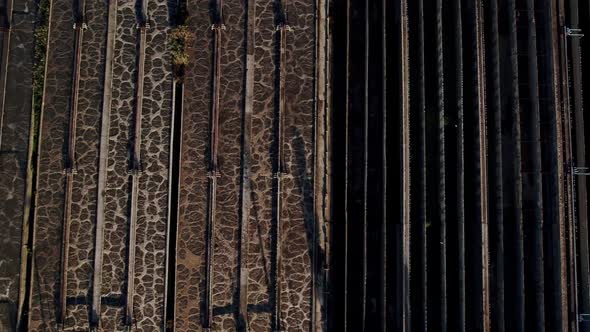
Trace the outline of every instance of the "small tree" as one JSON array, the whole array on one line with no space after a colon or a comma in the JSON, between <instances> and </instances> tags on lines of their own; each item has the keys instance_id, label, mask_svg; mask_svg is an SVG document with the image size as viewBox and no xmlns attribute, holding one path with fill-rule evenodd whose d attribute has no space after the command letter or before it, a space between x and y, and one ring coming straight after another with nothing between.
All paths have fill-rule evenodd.
<instances>
[{"instance_id":1,"label":"small tree","mask_svg":"<svg viewBox=\"0 0 590 332\"><path fill-rule=\"evenodd\" d=\"M185 68L189 61L189 56L186 50L187 46L193 38L192 34L186 25L180 25L171 30L169 46L172 57L172 61L176 78L182 80L184 76L184 72Z\"/></svg>"}]
</instances>

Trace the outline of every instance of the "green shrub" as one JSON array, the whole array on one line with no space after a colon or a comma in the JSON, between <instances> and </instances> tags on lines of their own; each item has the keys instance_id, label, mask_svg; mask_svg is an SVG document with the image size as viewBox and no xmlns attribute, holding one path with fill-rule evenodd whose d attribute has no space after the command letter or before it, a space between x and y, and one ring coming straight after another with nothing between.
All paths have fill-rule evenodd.
<instances>
[{"instance_id":1,"label":"green shrub","mask_svg":"<svg viewBox=\"0 0 590 332\"><path fill-rule=\"evenodd\" d=\"M171 30L169 42L169 47L172 57L172 61L177 78L181 79L184 73L184 67L188 64L189 60L189 56L186 50L187 46L192 39L192 34L189 29L186 25L180 25Z\"/></svg>"},{"instance_id":2,"label":"green shrub","mask_svg":"<svg viewBox=\"0 0 590 332\"><path fill-rule=\"evenodd\" d=\"M39 126L43 95L45 76L46 55L48 38L48 25L50 4L50 0L39 0L37 9L36 22L34 33L34 52L32 73L33 89L33 98L32 102L33 108L33 112L31 122L33 132L32 149L33 159L36 159L38 145ZM35 163L31 163L30 166L33 170Z\"/></svg>"},{"instance_id":3,"label":"green shrub","mask_svg":"<svg viewBox=\"0 0 590 332\"><path fill-rule=\"evenodd\" d=\"M33 94L35 111L40 111L43 94L45 67L45 63L47 44L47 36L48 30L47 26L39 26L35 29L34 36L35 41L34 52L33 75Z\"/></svg>"},{"instance_id":4,"label":"green shrub","mask_svg":"<svg viewBox=\"0 0 590 332\"><path fill-rule=\"evenodd\" d=\"M33 78L33 103L35 112L40 112L43 94L45 67L48 33L49 6L50 6L49 0L41 0L38 2L37 15L37 20L34 33L34 38L35 42L34 47Z\"/></svg>"}]
</instances>

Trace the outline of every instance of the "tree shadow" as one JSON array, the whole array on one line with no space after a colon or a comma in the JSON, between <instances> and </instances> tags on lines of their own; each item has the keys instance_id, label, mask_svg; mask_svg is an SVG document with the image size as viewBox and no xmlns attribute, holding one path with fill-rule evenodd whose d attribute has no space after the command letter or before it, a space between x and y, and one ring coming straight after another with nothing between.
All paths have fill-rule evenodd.
<instances>
[{"instance_id":1,"label":"tree shadow","mask_svg":"<svg viewBox=\"0 0 590 332\"><path fill-rule=\"evenodd\" d=\"M0 318L6 323L9 330L16 330L17 316L17 304L11 300L3 297L0 301Z\"/></svg>"},{"instance_id":2,"label":"tree shadow","mask_svg":"<svg viewBox=\"0 0 590 332\"><path fill-rule=\"evenodd\" d=\"M316 285L312 285L312 291L310 295L310 304L312 308L316 297L321 298L320 294L324 291L323 286L325 283L323 271L326 265L325 250L321 247L318 235L318 225L314 216L314 192L313 173L307 175L307 161L305 155L305 142L303 136L298 128L293 128L293 139L292 144L295 163L293 170L293 178L296 183L296 187L301 198L302 209L304 213L304 223L308 249L311 266L311 272ZM310 331L314 323L310 319ZM322 322L328 317L322 317Z\"/></svg>"}]
</instances>

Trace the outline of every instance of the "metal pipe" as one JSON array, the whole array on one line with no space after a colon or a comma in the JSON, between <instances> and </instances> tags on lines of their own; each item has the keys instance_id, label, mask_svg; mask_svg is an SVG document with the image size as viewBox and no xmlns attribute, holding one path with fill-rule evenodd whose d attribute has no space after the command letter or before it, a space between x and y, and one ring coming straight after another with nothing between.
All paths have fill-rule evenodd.
<instances>
[{"instance_id":1,"label":"metal pipe","mask_svg":"<svg viewBox=\"0 0 590 332\"><path fill-rule=\"evenodd\" d=\"M479 152L480 168L479 172L480 186L480 204L481 208L480 212L481 224L481 247L482 300L483 318L482 316L483 331L490 331L489 297L489 260L488 215L487 181L487 133L485 101L485 76L483 24L483 0L477 0L475 10L476 28L477 77L478 109L479 143Z\"/></svg>"},{"instance_id":2,"label":"metal pipe","mask_svg":"<svg viewBox=\"0 0 590 332\"><path fill-rule=\"evenodd\" d=\"M447 275L447 242L446 207L446 199L445 195L446 191L445 152L445 110L444 105L445 101L444 88L443 30L442 21L442 0L436 0L436 30L437 76L437 80L438 140L437 139L438 150L438 210L440 225L439 235L440 265L440 326L441 331L446 331L448 323Z\"/></svg>"},{"instance_id":3,"label":"metal pipe","mask_svg":"<svg viewBox=\"0 0 590 332\"><path fill-rule=\"evenodd\" d=\"M136 232L137 214L138 186L138 170L131 170L131 209L129 221L128 259L127 282L125 313L125 325L130 326L133 324L134 291L135 263Z\"/></svg>"},{"instance_id":4,"label":"metal pipe","mask_svg":"<svg viewBox=\"0 0 590 332\"><path fill-rule=\"evenodd\" d=\"M246 32L246 79L243 125L242 165L241 212L240 252L239 307L239 317L241 321L238 323L247 328L248 324L248 315L247 308L248 300L247 296L248 292L248 279L249 271L247 265L249 246L249 231L248 233L251 203L251 189L250 172L252 120L253 105L254 69L255 65L254 60L255 54L254 41L256 9L253 1L247 1L247 12L246 19L247 23Z\"/></svg>"},{"instance_id":5,"label":"metal pipe","mask_svg":"<svg viewBox=\"0 0 590 332\"><path fill-rule=\"evenodd\" d=\"M577 228L575 174L590 175L586 173L579 173L577 168L573 165L574 157L572 135L572 110L568 86L564 88L565 94L567 133L568 152L566 165L569 169L569 180L566 184L569 188L570 243L571 267L573 269L571 286L573 290L572 294L573 316L574 321L570 323L573 330L578 331L580 327L578 296L577 255ZM580 33L578 12L579 8L577 0L570 0L569 13L570 27L564 27L563 39L564 61L563 69L566 85L570 83L568 67L569 55L567 37L573 37L571 41L573 69L572 71L573 81L572 87L573 91L574 114L573 118L576 122L576 135L584 134L584 126L582 85L580 45L579 37L584 36ZM582 135L582 139L576 139L576 161L585 166L585 143ZM589 297L587 290L588 284L582 282L582 309L588 309ZM587 208L586 204L580 204L579 209L584 210L581 214L583 219L587 216ZM581 181L578 191L586 195L585 182ZM587 277L583 275L582 279L588 281ZM580 265L587 267L588 263ZM583 220L583 225L588 221ZM587 241L583 241L587 245Z\"/></svg>"},{"instance_id":6,"label":"metal pipe","mask_svg":"<svg viewBox=\"0 0 590 332\"><path fill-rule=\"evenodd\" d=\"M143 99L144 82L145 51L147 35L147 28L149 28L149 19L146 14L147 0L141 1L141 4L138 15L138 22L137 26L138 30L139 47L137 69L137 78L135 112L135 123L132 153L129 172L130 176L131 195L129 223L128 257L126 302L125 309L125 324L129 329L134 323L133 315L134 306L135 284L135 265L136 243L137 213L137 208L139 192L139 178L143 171L140 152L141 148L141 126Z\"/></svg>"},{"instance_id":7,"label":"metal pipe","mask_svg":"<svg viewBox=\"0 0 590 332\"><path fill-rule=\"evenodd\" d=\"M276 202L277 210L276 214L275 245L275 284L274 325L275 331L282 331L281 316L281 295L282 291L281 284L281 268L282 220L281 216L282 208L282 181L286 171L284 161L283 141L284 117L286 106L285 79L286 49L286 33L290 28L286 20L285 8L281 3L282 17L277 28L279 35L279 104L277 127L277 154L276 167L274 177L277 185L276 194Z\"/></svg>"},{"instance_id":8,"label":"metal pipe","mask_svg":"<svg viewBox=\"0 0 590 332\"><path fill-rule=\"evenodd\" d=\"M427 154L426 131L426 90L425 37L424 0L418 0L418 12L419 58L419 89L418 93L419 103L419 111L418 115L420 132L418 141L419 147L419 177L420 195L419 199L420 209L419 219L420 227L420 253L422 265L420 271L421 303L421 311L422 317L418 318L417 323L422 324L424 330L428 330L428 311L429 307L428 300L428 266L427 213L429 206L427 196Z\"/></svg>"},{"instance_id":9,"label":"metal pipe","mask_svg":"<svg viewBox=\"0 0 590 332\"><path fill-rule=\"evenodd\" d=\"M464 130L463 78L463 56L462 52L463 46L462 34L463 28L461 10L462 12L461 0L453 0L453 7L454 16L453 32L454 38L455 85L457 116L457 144L456 148L457 154L457 209L458 271L458 306L458 327L459 331L465 331L466 325L466 303L465 262L465 210L464 201L465 189Z\"/></svg>"},{"instance_id":10,"label":"metal pipe","mask_svg":"<svg viewBox=\"0 0 590 332\"><path fill-rule=\"evenodd\" d=\"M381 116L382 135L381 140L381 148L382 158L381 162L382 172L382 194L381 209L382 213L381 220L381 266L380 281L381 285L380 310L379 316L381 321L381 327L382 331L387 331L387 307L388 301L387 297L388 293L387 272L388 259L387 250L387 230L388 232L387 221L388 202L387 197L387 183L388 179L387 174L387 144L388 140L387 131L387 38L387 0L381 0L381 36L382 50L381 57L382 73L381 78L382 86L381 97L382 101Z\"/></svg>"},{"instance_id":11,"label":"metal pipe","mask_svg":"<svg viewBox=\"0 0 590 332\"><path fill-rule=\"evenodd\" d=\"M525 326L524 321L525 314L524 291L524 267L522 203L521 140L521 129L519 95L518 46L517 21L515 0L506 0L503 4L504 10L499 13L499 17L506 15L508 22L509 30L507 44L503 54L508 57L507 70L510 76L510 84L506 89L506 102L509 112L505 113L511 120L509 127L510 133L506 146L514 146L514 152L508 156L512 161L513 170L507 175L514 179L514 195L510 197L513 210L512 217L515 222L514 226L508 234L514 233L514 256L507 256L515 266L514 271L506 280L511 286L510 290L515 294L513 299L506 308L505 316L509 316L505 320L507 330L524 331ZM513 184L509 182L504 183L508 186Z\"/></svg>"},{"instance_id":12,"label":"metal pipe","mask_svg":"<svg viewBox=\"0 0 590 332\"><path fill-rule=\"evenodd\" d=\"M523 196L523 239L528 238L525 244L524 256L530 255L534 258L529 262L525 262L524 274L531 276L531 292L525 292L525 314L530 303L533 314L522 317L525 329L532 328L541 331L545 323L544 318L544 292L542 229L543 225L542 190L541 173L529 174L530 181L523 182L523 192L531 192L530 197ZM534 0L520 0L517 15L523 18L523 34L518 36L520 40L526 41L522 56L526 58L527 63L523 64L526 85L521 84L520 102L523 106L522 113L523 134L525 139L519 142L522 147L524 156L531 156L523 161L522 169L541 170L541 150L539 142L540 132L540 127L538 71L536 27L534 12ZM525 140L532 140L527 145Z\"/></svg>"},{"instance_id":13,"label":"metal pipe","mask_svg":"<svg viewBox=\"0 0 590 332\"><path fill-rule=\"evenodd\" d=\"M580 173L576 167L571 162L569 163L570 183L571 224L570 228L571 236L570 242L572 242L571 248L574 273L573 272L574 302L574 322L573 327L575 331L580 330L580 317L590 309L590 292L588 288L590 278L588 258L588 207L586 201L587 181L581 180L576 187L576 175L590 175L586 173ZM585 123L583 105L583 79L581 59L581 47L579 37L583 36L580 29L579 20L579 0L570 0L569 11L570 27L565 27L564 39L571 36L573 89L575 130L576 136L576 162L586 167L586 158L585 153L586 147L584 133ZM566 95L568 108L567 117L569 123L568 134L570 142L569 149L570 162L575 159L572 149L572 133L571 104L569 100L569 89ZM580 235L580 281L581 292L578 300L578 292L577 240L576 235L579 227ZM564 43L566 62L568 58L567 39ZM576 196L581 196L580 200L576 210ZM570 74L565 69L565 75ZM568 77L565 82L570 82ZM578 310L583 311L581 315Z\"/></svg>"},{"instance_id":14,"label":"metal pipe","mask_svg":"<svg viewBox=\"0 0 590 332\"><path fill-rule=\"evenodd\" d=\"M552 227L554 240L553 241L554 252L557 252L557 261L553 273L553 279L554 289L558 289L558 294L554 300L553 318L558 321L563 330L569 330L568 311L567 258L566 241L566 213L563 201L568 194L566 192L567 188L561 183L561 179L567 179L564 161L567 154L564 150L569 151L570 139L564 131L564 112L566 112L564 96L567 92L568 86L566 81L567 75L562 74L567 70L567 60L563 56L563 37L559 35L564 33L565 19L564 15L565 9L563 0L557 1L546 1L550 8L548 12L548 26L551 40L550 49L551 60L549 62L552 68L552 77L553 96L552 105L554 109L552 113L552 124L556 129L555 148L557 156L556 160L552 162L552 168L556 168L557 174L553 176L553 183L557 190L557 199L553 199L557 207L557 223L553 223Z\"/></svg>"},{"instance_id":15,"label":"metal pipe","mask_svg":"<svg viewBox=\"0 0 590 332\"><path fill-rule=\"evenodd\" d=\"M370 45L370 23L371 19L369 11L369 2L372 0L364 0L364 7L365 22L364 31L364 50L363 105L363 177L362 201L363 203L362 220L363 224L362 233L362 248L363 252L362 257L362 275L361 326L362 331L366 330L367 302L368 255L368 248L367 244L368 238L368 224L367 215L368 211L367 207L368 193L369 152L369 99L369 79Z\"/></svg>"},{"instance_id":16,"label":"metal pipe","mask_svg":"<svg viewBox=\"0 0 590 332\"><path fill-rule=\"evenodd\" d=\"M492 0L487 3L485 16L488 20L488 29L487 34L489 42L486 50L490 59L487 70L490 88L487 95L491 122L490 140L492 144L492 151L490 155L489 166L494 174L490 178L491 191L493 195L490 200L490 217L492 221L492 229L491 236L493 240L492 265L494 269L491 276L493 285L490 291L496 293L491 297L495 300L491 304L491 314L493 327L499 331L505 331L504 298L504 252L503 243L504 239L503 224L503 164L502 155L503 151L502 134L502 119L500 83L500 64L498 22L498 0Z\"/></svg>"},{"instance_id":17,"label":"metal pipe","mask_svg":"<svg viewBox=\"0 0 590 332\"><path fill-rule=\"evenodd\" d=\"M144 21L138 23L139 41L138 68L136 93L135 122L133 148L133 162L132 169L140 170L142 168L140 152L141 148L141 123L143 99L144 83L145 50L148 23Z\"/></svg>"},{"instance_id":18,"label":"metal pipe","mask_svg":"<svg viewBox=\"0 0 590 332\"><path fill-rule=\"evenodd\" d=\"M78 14L75 22L73 28L75 31L75 47L74 68L72 77L71 100L70 108L71 110L69 122L68 148L65 163L65 169L69 171L71 170L75 170L76 166L75 164L77 119L78 109L79 90L80 72L81 53L82 49L83 31L87 28L83 14Z\"/></svg>"},{"instance_id":19,"label":"metal pipe","mask_svg":"<svg viewBox=\"0 0 590 332\"><path fill-rule=\"evenodd\" d=\"M402 257L400 266L402 273L401 282L400 284L402 291L402 315L401 319L402 331L410 331L410 324L411 310L410 301L410 275L411 269L410 238L410 200L409 195L411 186L410 171L410 116L409 97L410 93L409 80L409 47L408 40L409 36L407 8L407 0L401 0L399 9L400 15L400 26L401 38L400 53L401 57L400 72L401 83L400 96L401 96L402 142L401 152L402 158L402 181L403 194L401 200L402 208L401 247Z\"/></svg>"},{"instance_id":20,"label":"metal pipe","mask_svg":"<svg viewBox=\"0 0 590 332\"><path fill-rule=\"evenodd\" d=\"M350 103L351 83L350 85L351 69L350 61L351 57L350 51L351 47L350 37L351 37L351 14L352 7L351 0L346 0L346 49L345 62L346 66L345 83L345 96L346 100L345 105L345 130L344 134L345 140L345 145L344 190L344 277L344 288L343 323L343 332L348 332L348 296L349 280L348 276L349 264L349 224L350 220L349 215L349 180L350 148L349 129Z\"/></svg>"},{"instance_id":21,"label":"metal pipe","mask_svg":"<svg viewBox=\"0 0 590 332\"><path fill-rule=\"evenodd\" d=\"M562 40L564 53L562 67L564 79L566 85L564 91L564 109L565 115L564 119L567 132L565 139L565 143L567 152L565 163L567 169L565 178L565 185L568 191L567 194L569 196L568 205L568 211L570 226L569 232L570 240L570 268L574 272L570 272L571 284L571 297L574 314L573 319L570 323L573 331L577 331L579 327L578 314L578 293L577 270L576 239L576 213L575 208L576 200L574 184L575 174L579 174L574 167L573 163L574 157L572 145L572 139L571 106L569 90L570 78L569 80L568 65L567 29L565 26ZM575 97L574 103L576 108L580 107L579 102L580 100ZM574 84L574 89L576 89L576 83L580 84L579 79ZM570 14L577 15L577 7L574 13L570 12ZM575 78L577 73L573 73ZM581 144L578 140L576 143Z\"/></svg>"},{"instance_id":22,"label":"metal pipe","mask_svg":"<svg viewBox=\"0 0 590 332\"><path fill-rule=\"evenodd\" d=\"M327 331L330 326L328 318L331 311L332 311L330 297L332 285L331 265L332 259L333 237L332 233L333 225L333 216L332 205L327 197L331 197L332 189L332 146L331 142L332 138L331 119L332 89L331 85L332 71L332 24L329 1L326 1L326 34L326 38L325 42L326 48L325 54L326 58L325 69L325 98L326 102L324 110L324 168L323 181L324 185L322 201L322 219L324 223L324 255L325 263L323 267L323 304L322 331Z\"/></svg>"},{"instance_id":23,"label":"metal pipe","mask_svg":"<svg viewBox=\"0 0 590 332\"><path fill-rule=\"evenodd\" d=\"M469 157L468 162L466 183L467 191L465 198L467 203L466 214L472 218L473 222L465 225L469 234L477 243L466 255L471 264L467 264L469 275L467 279L468 292L472 294L466 300L466 309L467 329L474 329L488 331L490 326L489 311L488 253L487 211L487 169L485 95L485 86L483 38L483 27L482 0L466 2L465 19L468 45L464 45L464 50L467 50L467 60L465 64L469 79L466 80L466 96L468 111L465 115L466 128L471 139L471 144L467 144Z\"/></svg>"},{"instance_id":24,"label":"metal pipe","mask_svg":"<svg viewBox=\"0 0 590 332\"><path fill-rule=\"evenodd\" d=\"M533 286L535 297L534 307L536 308L534 317L535 327L539 331L543 330L545 323L544 294L542 226L543 228L542 188L541 175L535 176L533 192L537 195L533 206L534 219L528 222L536 227L533 228L533 253L534 257ZM529 91L528 91L531 104L531 113L532 117L529 130L533 140L538 140L540 133L540 110L538 98L539 97L538 66L538 62L535 14L535 7L534 0L526 0L527 30L527 41L528 45L527 50L528 57ZM532 164L532 169L541 169L541 149L538 143L533 147Z\"/></svg>"},{"instance_id":25,"label":"metal pipe","mask_svg":"<svg viewBox=\"0 0 590 332\"><path fill-rule=\"evenodd\" d=\"M62 255L61 260L62 264L61 268L60 289L60 297L59 320L58 324L63 325L65 322L66 317L67 295L67 274L69 250L70 217L71 210L70 209L70 205L72 186L72 172L67 172L65 180L65 189L64 212L62 231L62 250L61 248Z\"/></svg>"},{"instance_id":26,"label":"metal pipe","mask_svg":"<svg viewBox=\"0 0 590 332\"><path fill-rule=\"evenodd\" d=\"M60 298L59 319L58 323L63 327L66 319L67 299L67 272L69 257L70 231L71 217L71 205L73 185L73 176L76 172L76 136L78 107L79 91L80 69L83 35L84 30L87 28L84 15L85 9L85 0L80 0L77 5L76 12L74 16L75 43L70 103L70 114L69 121L68 142L64 164L65 184L64 182L65 192L62 234L62 247L60 289Z\"/></svg>"},{"instance_id":27,"label":"metal pipe","mask_svg":"<svg viewBox=\"0 0 590 332\"><path fill-rule=\"evenodd\" d=\"M317 64L314 71L315 82L314 91L313 142L313 208L314 221L312 228L312 250L310 250L311 260L311 331L323 330L327 328L328 289L329 285L327 281L329 247L328 241L329 225L329 217L326 210L326 200L328 189L327 153L326 149L329 143L328 122L327 110L329 106L327 99L328 93L329 43L329 1L318 0L315 11L314 57Z\"/></svg>"},{"instance_id":28,"label":"metal pipe","mask_svg":"<svg viewBox=\"0 0 590 332\"><path fill-rule=\"evenodd\" d=\"M416 155L415 160L416 170L407 176L415 175L415 182L416 194L412 199L414 214L410 218L416 218L412 222L415 233L415 261L414 265L415 271L412 276L415 295L414 299L412 316L413 330L428 330L428 288L427 284L428 266L427 215L428 205L427 192L426 113L426 90L425 37L424 0L418 0L410 3L412 16L410 21L412 34L408 37L412 38L411 47L415 56L412 60L410 79L416 82L411 92L413 101L411 113L416 123L416 134L412 134L416 148ZM412 187L405 188L401 196L405 197L410 195ZM410 170L404 164L402 170ZM402 127L402 133L405 133L406 127Z\"/></svg>"},{"instance_id":29,"label":"metal pipe","mask_svg":"<svg viewBox=\"0 0 590 332\"><path fill-rule=\"evenodd\" d=\"M214 41L213 50L214 59L213 64L213 95L210 125L210 162L208 178L209 180L207 232L206 269L206 283L205 312L203 324L203 328L207 330L212 329L213 315L213 278L216 219L217 180L220 175L218 167L219 124L220 100L221 56L222 30L224 30L222 11L223 9L223 4L222 0L217 1L215 11L211 28L213 32Z\"/></svg>"}]
</instances>

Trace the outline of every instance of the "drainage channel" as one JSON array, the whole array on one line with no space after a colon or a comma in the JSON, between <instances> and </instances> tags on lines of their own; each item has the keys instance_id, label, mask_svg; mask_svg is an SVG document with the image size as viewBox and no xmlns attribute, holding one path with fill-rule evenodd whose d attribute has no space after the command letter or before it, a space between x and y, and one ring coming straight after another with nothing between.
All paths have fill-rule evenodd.
<instances>
[{"instance_id":1,"label":"drainage channel","mask_svg":"<svg viewBox=\"0 0 590 332\"><path fill-rule=\"evenodd\" d=\"M174 63L176 77L173 90L173 109L171 137L171 144L169 188L169 210L167 260L166 299L165 311L166 331L174 331L175 312L176 276L176 258L179 202L181 155L184 88L184 65L178 65ZM185 28L187 12L186 1L181 0L178 6L176 17L177 30ZM184 39L180 39L182 46L182 53L184 53L188 40Z\"/></svg>"},{"instance_id":2,"label":"drainage channel","mask_svg":"<svg viewBox=\"0 0 590 332\"><path fill-rule=\"evenodd\" d=\"M179 199L179 187L180 155L182 127L183 93L184 85L181 81L176 81L174 91L174 111L172 146L171 167L170 176L171 188L170 193L169 234L168 257L168 264L166 312L166 331L174 331L175 307L176 262L176 251Z\"/></svg>"}]
</instances>

